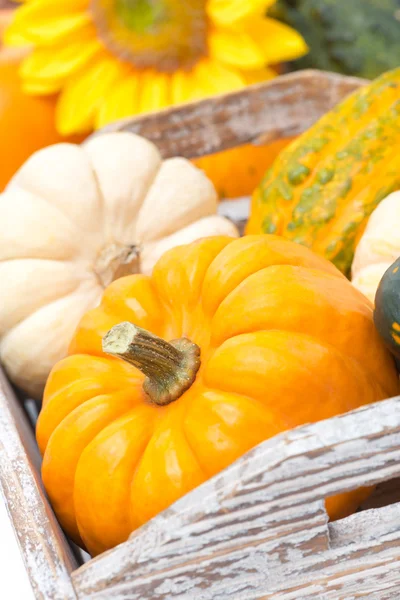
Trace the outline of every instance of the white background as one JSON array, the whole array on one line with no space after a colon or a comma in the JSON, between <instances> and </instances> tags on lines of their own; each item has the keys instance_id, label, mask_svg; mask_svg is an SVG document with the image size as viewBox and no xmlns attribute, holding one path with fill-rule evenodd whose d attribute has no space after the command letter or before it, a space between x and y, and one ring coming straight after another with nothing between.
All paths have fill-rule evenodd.
<instances>
[{"instance_id":1,"label":"white background","mask_svg":"<svg viewBox=\"0 0 400 600\"><path fill-rule=\"evenodd\" d=\"M24 565L15 534L7 513L3 498L0 493L0 592L0 596L1 600L34 600L34 595Z\"/></svg>"}]
</instances>

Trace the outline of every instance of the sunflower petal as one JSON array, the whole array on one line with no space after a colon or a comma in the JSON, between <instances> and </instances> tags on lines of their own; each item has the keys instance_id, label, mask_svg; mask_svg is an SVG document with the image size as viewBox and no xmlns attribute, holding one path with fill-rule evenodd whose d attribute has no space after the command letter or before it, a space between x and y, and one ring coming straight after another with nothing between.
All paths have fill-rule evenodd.
<instances>
[{"instance_id":1,"label":"sunflower petal","mask_svg":"<svg viewBox=\"0 0 400 600\"><path fill-rule=\"evenodd\" d=\"M87 10L90 0L28 0L19 8L13 12L12 19L4 34L4 44L9 45L24 45L36 42L42 45L65 36L72 31L86 23L91 21L90 14Z\"/></svg>"},{"instance_id":2,"label":"sunflower petal","mask_svg":"<svg viewBox=\"0 0 400 600\"><path fill-rule=\"evenodd\" d=\"M194 98L201 98L231 91L244 87L246 83L243 77L236 71L232 68L228 68L217 61L210 59L205 59L196 66L194 73L194 81L195 85Z\"/></svg>"},{"instance_id":3,"label":"sunflower petal","mask_svg":"<svg viewBox=\"0 0 400 600\"><path fill-rule=\"evenodd\" d=\"M188 102L192 99L193 95L193 76L191 72L181 70L177 70L171 77L171 103L174 105Z\"/></svg>"},{"instance_id":4,"label":"sunflower petal","mask_svg":"<svg viewBox=\"0 0 400 600\"><path fill-rule=\"evenodd\" d=\"M27 35L24 29L14 22L10 23L4 31L2 36L2 40L5 46L15 46L17 47L22 46L26 46L31 44L31 40Z\"/></svg>"},{"instance_id":5,"label":"sunflower petal","mask_svg":"<svg viewBox=\"0 0 400 600\"><path fill-rule=\"evenodd\" d=\"M255 16L260 16L265 15L268 8L274 4L277 0L209 0L207 4L207 12L211 20L215 23L222 26L231 25L242 19L244 19Z\"/></svg>"},{"instance_id":6,"label":"sunflower petal","mask_svg":"<svg viewBox=\"0 0 400 600\"><path fill-rule=\"evenodd\" d=\"M245 71L243 72L243 76L245 79L247 84L250 85L263 82L275 78L278 74L274 69L267 67L261 69Z\"/></svg>"},{"instance_id":7,"label":"sunflower petal","mask_svg":"<svg viewBox=\"0 0 400 600\"><path fill-rule=\"evenodd\" d=\"M246 24L246 29L248 33L253 39L262 53L267 64L276 64L285 61L297 58L307 53L308 48L302 36L289 26L270 18L264 18L251 21Z\"/></svg>"},{"instance_id":8,"label":"sunflower petal","mask_svg":"<svg viewBox=\"0 0 400 600\"><path fill-rule=\"evenodd\" d=\"M69 36L74 32L80 29L84 29L91 21L90 14L82 13L68 16L53 18L45 18L34 20L29 20L23 25L17 22L15 26L14 32L22 31L25 39L32 43L37 43L41 45L45 45L54 43L58 43L62 40L69 42Z\"/></svg>"},{"instance_id":9,"label":"sunflower petal","mask_svg":"<svg viewBox=\"0 0 400 600\"><path fill-rule=\"evenodd\" d=\"M92 0L57 0L57 2L54 0L14 0L21 4L25 5L32 5L39 6L46 10L56 8L60 12L68 12L83 11L89 8L90 2Z\"/></svg>"},{"instance_id":10,"label":"sunflower petal","mask_svg":"<svg viewBox=\"0 0 400 600\"><path fill-rule=\"evenodd\" d=\"M139 107L139 75L135 73L120 81L119 83L112 87L107 95L103 100L97 111L95 119L95 129L100 128L110 123L126 117L133 116L138 113Z\"/></svg>"},{"instance_id":11,"label":"sunflower petal","mask_svg":"<svg viewBox=\"0 0 400 600\"><path fill-rule=\"evenodd\" d=\"M170 100L169 85L171 80L170 76L164 73L158 73L152 70L146 70L140 80L140 88L139 113L157 111L170 105Z\"/></svg>"},{"instance_id":12,"label":"sunflower petal","mask_svg":"<svg viewBox=\"0 0 400 600\"><path fill-rule=\"evenodd\" d=\"M75 76L69 79L65 85L58 101L56 113L56 122L58 131L63 135L86 132L92 129L95 115L99 106L105 100L114 83L125 76L125 70L122 64L107 55L94 59L92 64L86 67L83 72L79 71Z\"/></svg>"},{"instance_id":13,"label":"sunflower petal","mask_svg":"<svg viewBox=\"0 0 400 600\"><path fill-rule=\"evenodd\" d=\"M58 46L36 48L24 61L21 68L21 75L25 78L56 79L58 80L68 76L89 62L97 52L101 51L103 47L100 41L94 36L81 36L80 39Z\"/></svg>"},{"instance_id":14,"label":"sunflower petal","mask_svg":"<svg viewBox=\"0 0 400 600\"><path fill-rule=\"evenodd\" d=\"M62 82L55 80L43 80L32 78L30 79L22 79L22 89L25 94L30 95L49 95L57 93L62 87Z\"/></svg>"},{"instance_id":15,"label":"sunflower petal","mask_svg":"<svg viewBox=\"0 0 400 600\"><path fill-rule=\"evenodd\" d=\"M265 59L261 50L251 37L251 36L240 31L225 29L217 29L210 33L209 42L209 51L210 57L229 65L244 69L255 69L263 67L265 63Z\"/></svg>"},{"instance_id":16,"label":"sunflower petal","mask_svg":"<svg viewBox=\"0 0 400 600\"><path fill-rule=\"evenodd\" d=\"M57 77L56 73L52 78L42 77L40 73L35 73L28 76L23 76L22 72L25 62L29 56L23 60L21 65L19 68L19 73L21 76L21 85L24 92L29 95L46 95L53 94L60 91L64 84L66 77L61 75Z\"/></svg>"},{"instance_id":17,"label":"sunflower petal","mask_svg":"<svg viewBox=\"0 0 400 600\"><path fill-rule=\"evenodd\" d=\"M84 23L88 23L91 19L90 14L87 10L89 0L38 0L27 2L13 13L12 20L4 36L4 43L8 45L20 45L34 42L45 44L66 35Z\"/></svg>"}]
</instances>

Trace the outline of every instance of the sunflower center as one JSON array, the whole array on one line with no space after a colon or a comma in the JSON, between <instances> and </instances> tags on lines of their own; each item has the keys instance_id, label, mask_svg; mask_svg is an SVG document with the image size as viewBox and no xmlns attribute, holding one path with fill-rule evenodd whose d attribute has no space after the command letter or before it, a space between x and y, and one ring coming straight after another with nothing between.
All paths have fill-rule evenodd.
<instances>
[{"instance_id":1,"label":"sunflower center","mask_svg":"<svg viewBox=\"0 0 400 600\"><path fill-rule=\"evenodd\" d=\"M135 0L133 3L132 0L115 0L115 7L116 13L120 19L121 23L134 32L139 35L145 33L155 27L165 18L165 12L162 3L156 2L152 0Z\"/></svg>"},{"instance_id":2,"label":"sunflower center","mask_svg":"<svg viewBox=\"0 0 400 600\"><path fill-rule=\"evenodd\" d=\"M108 49L122 59L131 62L136 68L153 68L159 71L172 72L178 69L190 69L199 59L207 54L207 31L206 0L146 0L91 0L91 9L99 35Z\"/></svg>"}]
</instances>

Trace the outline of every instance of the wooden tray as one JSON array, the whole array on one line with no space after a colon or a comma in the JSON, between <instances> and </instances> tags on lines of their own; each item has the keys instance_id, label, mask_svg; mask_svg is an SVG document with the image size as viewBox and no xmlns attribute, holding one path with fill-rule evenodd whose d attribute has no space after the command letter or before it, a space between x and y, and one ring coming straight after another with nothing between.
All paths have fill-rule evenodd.
<instances>
[{"instance_id":1,"label":"wooden tray","mask_svg":"<svg viewBox=\"0 0 400 600\"><path fill-rule=\"evenodd\" d=\"M36 598L49 600L74 599L113 600L173 600L338 599L363 598L384 600L400 598L400 487L395 480L382 487L363 511L340 521L329 523L324 505L325 498L338 493L400 477L400 397L387 400L329 420L295 429L262 443L222 472L190 493L131 535L127 542L85 563L80 553L67 542L48 503L40 481L40 458L34 438L31 411L26 409L0 372L0 484ZM112 125L106 129L135 131L155 141L164 156L179 155L193 157L250 142L259 143L301 132L348 93L362 84L361 80L322 72L304 71L232 94Z\"/></svg>"}]
</instances>

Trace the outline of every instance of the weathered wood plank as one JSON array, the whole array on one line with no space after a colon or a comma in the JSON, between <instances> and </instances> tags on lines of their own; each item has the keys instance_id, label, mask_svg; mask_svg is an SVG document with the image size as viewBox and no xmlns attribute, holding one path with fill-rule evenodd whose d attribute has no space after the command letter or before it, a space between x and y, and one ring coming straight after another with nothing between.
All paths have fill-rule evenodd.
<instances>
[{"instance_id":1,"label":"weathered wood plank","mask_svg":"<svg viewBox=\"0 0 400 600\"><path fill-rule=\"evenodd\" d=\"M50 600L71 600L77 598L73 589L70 573L78 566L71 552L45 496L40 480L39 470L40 458L33 433L19 404L2 371L0 369L0 488L5 500L8 512L14 528L34 593L37 599Z\"/></svg>"},{"instance_id":2,"label":"weathered wood plank","mask_svg":"<svg viewBox=\"0 0 400 600\"><path fill-rule=\"evenodd\" d=\"M99 133L109 131L128 131L142 135L155 143L164 157L181 156L188 158L198 157L250 142L258 144L296 135L308 129L314 122L351 92L367 82L363 79L315 70L307 70L282 76L273 80L232 93L134 118L128 118L114 123L102 129Z\"/></svg>"},{"instance_id":3,"label":"weathered wood plank","mask_svg":"<svg viewBox=\"0 0 400 600\"><path fill-rule=\"evenodd\" d=\"M74 572L73 579L79 597L105 600L111 596L115 599L189 600L292 599L318 598L329 599L363 597L392 598L395 588L400 589L400 574L395 566L400 563L400 504L356 514L342 521L328 524L323 500L328 496L400 476L400 396L332 419L293 430L261 444L230 467L183 498L132 535L129 541L91 561Z\"/></svg>"}]
</instances>

